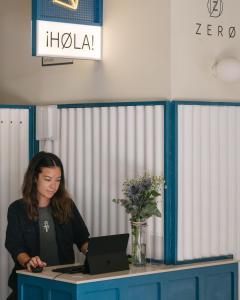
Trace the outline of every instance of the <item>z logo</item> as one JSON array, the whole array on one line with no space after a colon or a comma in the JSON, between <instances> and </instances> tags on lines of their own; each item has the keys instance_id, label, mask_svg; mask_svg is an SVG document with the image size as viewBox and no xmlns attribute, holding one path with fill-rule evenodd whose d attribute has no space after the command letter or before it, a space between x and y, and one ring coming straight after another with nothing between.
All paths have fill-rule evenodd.
<instances>
[{"instance_id":1,"label":"z logo","mask_svg":"<svg viewBox=\"0 0 240 300\"><path fill-rule=\"evenodd\" d=\"M53 4L56 4L64 7L67 8L74 10L77 10L79 2L79 0L66 0L68 1L64 0L66 1L62 0L53 0Z\"/></svg>"},{"instance_id":2,"label":"z logo","mask_svg":"<svg viewBox=\"0 0 240 300\"><path fill-rule=\"evenodd\" d=\"M208 5L207 3L209 13L210 15L210 17L218 17L222 14L223 10L223 1L221 0L208 0Z\"/></svg>"}]
</instances>

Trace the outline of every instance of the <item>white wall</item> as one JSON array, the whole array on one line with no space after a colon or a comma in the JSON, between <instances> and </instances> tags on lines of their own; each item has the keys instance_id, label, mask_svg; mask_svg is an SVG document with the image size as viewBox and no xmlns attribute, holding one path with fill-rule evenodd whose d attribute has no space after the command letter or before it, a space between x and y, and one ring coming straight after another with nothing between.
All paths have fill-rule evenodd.
<instances>
[{"instance_id":1,"label":"white wall","mask_svg":"<svg viewBox=\"0 0 240 300\"><path fill-rule=\"evenodd\" d=\"M157 100L170 97L170 30L169 26L170 10L169 0L104 0L103 53L103 61L75 61L73 65L42 67L40 58L31 57L31 0L13 0L1 2L0 19L0 37L1 41L0 54L0 103L29 103L34 104L67 103L93 101L112 101Z\"/></svg>"},{"instance_id":2,"label":"white wall","mask_svg":"<svg viewBox=\"0 0 240 300\"><path fill-rule=\"evenodd\" d=\"M214 77L211 68L216 60L226 57L235 57L240 59L240 20L239 16L240 8L240 2L235 0L221 1L217 1L219 5L222 1L223 5L222 14L218 17L210 17L207 5L210 0L198 1L200 0L172 0L171 15L172 24L171 37L171 71L172 99L224 100L239 101L240 97L240 82L228 83L222 81ZM229 27L235 26L236 30L235 37L229 38ZM223 36L218 33L218 26L223 26ZM202 34L195 34L199 26L199 31L197 31ZM209 31L207 35L207 25L209 25ZM201 25L196 25L197 22Z\"/></svg>"},{"instance_id":3,"label":"white wall","mask_svg":"<svg viewBox=\"0 0 240 300\"><path fill-rule=\"evenodd\" d=\"M31 56L31 0L13 0L1 3L0 18L0 36L1 40L0 55L0 103L21 103L40 104L109 101L131 101L169 99L239 101L240 89L240 83L225 83L213 76L211 68L215 61L224 57L233 57L240 58L240 21L239 17L240 3L236 0L223 1L223 11L220 17L210 17L207 5L209 0L202 1L196 0L147 0L104 0L103 51L103 59L99 62L78 60L72 65L45 67L41 67L41 59ZM231 26L235 27L235 34L234 38L229 38L229 30ZM218 35L218 26L223 26L223 36ZM198 27L197 23L202 24L198 31L202 34L196 34ZM210 30L207 35L207 25Z\"/></svg>"}]
</instances>

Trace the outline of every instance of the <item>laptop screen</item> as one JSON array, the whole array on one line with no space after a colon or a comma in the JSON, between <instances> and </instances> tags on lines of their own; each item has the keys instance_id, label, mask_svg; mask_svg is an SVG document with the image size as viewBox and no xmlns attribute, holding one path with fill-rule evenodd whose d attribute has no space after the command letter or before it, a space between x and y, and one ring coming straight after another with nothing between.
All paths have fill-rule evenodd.
<instances>
[{"instance_id":1,"label":"laptop screen","mask_svg":"<svg viewBox=\"0 0 240 300\"><path fill-rule=\"evenodd\" d=\"M117 271L127 270L129 269L128 258L126 252L129 236L128 232L125 234L121 234L104 236L94 237L90 238L88 250L85 261L84 265L77 265L57 268L52 270L53 272L57 272L70 274L81 273L98 274Z\"/></svg>"},{"instance_id":2,"label":"laptop screen","mask_svg":"<svg viewBox=\"0 0 240 300\"><path fill-rule=\"evenodd\" d=\"M95 237L90 238L89 246L88 251L86 258L86 263L88 270L89 274L97 274L118 271L125 270L129 269L128 260L126 252L127 247L128 243L129 235L128 233L122 234L103 236Z\"/></svg>"}]
</instances>

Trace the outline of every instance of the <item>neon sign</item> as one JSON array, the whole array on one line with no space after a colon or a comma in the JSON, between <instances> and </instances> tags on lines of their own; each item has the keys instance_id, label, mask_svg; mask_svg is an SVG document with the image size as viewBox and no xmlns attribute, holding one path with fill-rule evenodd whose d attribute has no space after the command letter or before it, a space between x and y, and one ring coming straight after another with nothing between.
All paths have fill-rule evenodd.
<instances>
[{"instance_id":1,"label":"neon sign","mask_svg":"<svg viewBox=\"0 0 240 300\"><path fill-rule=\"evenodd\" d=\"M79 2L79 0L69 0L67 4L65 1L59 0L53 0L53 4L56 4L64 7L65 8L71 9L73 10L77 10Z\"/></svg>"},{"instance_id":2,"label":"neon sign","mask_svg":"<svg viewBox=\"0 0 240 300\"><path fill-rule=\"evenodd\" d=\"M103 0L32 0L32 53L34 56L51 57L61 57L66 58L100 60L102 57L102 26L103 4Z\"/></svg>"}]
</instances>

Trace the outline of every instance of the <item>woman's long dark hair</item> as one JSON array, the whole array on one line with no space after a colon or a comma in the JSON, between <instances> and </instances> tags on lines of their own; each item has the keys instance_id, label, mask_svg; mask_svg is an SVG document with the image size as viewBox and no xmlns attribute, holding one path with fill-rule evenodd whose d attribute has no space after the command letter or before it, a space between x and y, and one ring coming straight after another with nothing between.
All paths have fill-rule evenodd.
<instances>
[{"instance_id":1,"label":"woman's long dark hair","mask_svg":"<svg viewBox=\"0 0 240 300\"><path fill-rule=\"evenodd\" d=\"M38 220L38 211L37 188L37 180L39 175L44 167L50 168L53 167L59 167L61 171L61 179L59 187L57 191L54 195L50 202L51 207L53 216L58 222L62 223L67 222L72 215L72 207L73 203L65 187L65 182L63 166L61 161L55 154L42 151L38 153L34 156L30 162L24 177L22 188L23 200L26 206L28 217L32 220Z\"/></svg>"}]
</instances>

